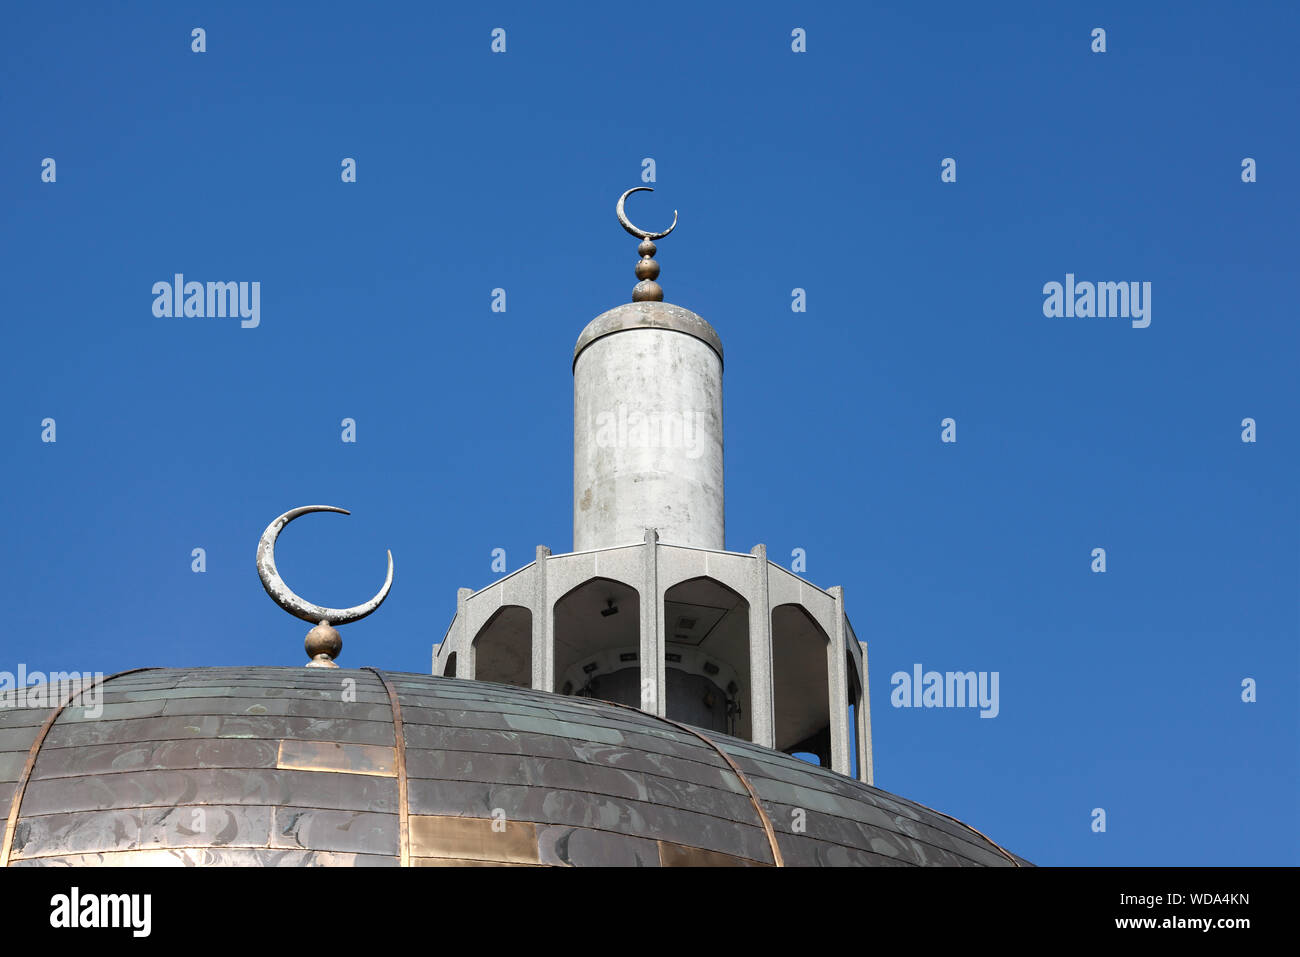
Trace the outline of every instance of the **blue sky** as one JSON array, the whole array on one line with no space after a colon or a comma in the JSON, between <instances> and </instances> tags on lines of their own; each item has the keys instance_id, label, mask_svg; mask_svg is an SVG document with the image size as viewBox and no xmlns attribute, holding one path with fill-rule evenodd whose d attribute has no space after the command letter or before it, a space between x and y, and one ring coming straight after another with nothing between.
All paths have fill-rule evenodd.
<instances>
[{"instance_id":1,"label":"blue sky","mask_svg":"<svg viewBox=\"0 0 1300 957\"><path fill-rule=\"evenodd\" d=\"M571 548L572 344L590 318L630 298L636 243L616 226L612 204L654 158L657 190L628 202L633 218L653 229L682 214L658 255L667 299L707 317L724 339L728 549L764 542L777 562L803 547L810 581L843 587L857 635L869 643L877 785L957 816L1038 864L1300 864L1297 354L1297 10L1293 4L945 4L546 6L175 4L10 7L0 29L0 251L6 366L0 385L5 521L0 560L5 617L0 670L299 663L305 626L272 605L255 577L255 540L272 517L299 504L343 505L353 516L308 516L282 537L277 560L294 590L325 605L357 604L377 589L391 547L397 582L380 612L345 629L343 663L422 672L454 613L456 587L488 584L494 547L522 566L538 544ZM196 281L260 281L260 325L154 317L152 285L179 272ZM1000 713L890 707L890 675L913 668L1000 672ZM1151 321L1045 318L1043 285L1081 280L1151 282ZM357 160L357 183L340 182L342 158ZM340 441L342 418L356 419L357 443ZM939 441L944 417L956 419L957 443ZM957 182L939 181L944 157L957 160ZM206 29L206 53L191 52L191 28ZM1256 159L1258 182L1242 183L1242 158ZM490 311L492 289L507 290L507 312ZM1257 442L1240 441L1244 417L1257 420ZM506 29L506 53L489 50L494 27ZM1094 547L1106 548L1106 573L1090 571ZM1106 29L1106 53L1091 52L1093 27ZM190 571L194 547L206 549L207 572ZM806 289L807 312L791 312L793 288ZM1255 704L1240 700L1246 677L1259 683ZM793 28L806 30L807 52L791 51ZM41 442L44 418L55 418L57 442ZM1091 831L1095 807L1107 810L1106 833ZM56 160L56 182L41 182L43 158Z\"/></svg>"}]
</instances>

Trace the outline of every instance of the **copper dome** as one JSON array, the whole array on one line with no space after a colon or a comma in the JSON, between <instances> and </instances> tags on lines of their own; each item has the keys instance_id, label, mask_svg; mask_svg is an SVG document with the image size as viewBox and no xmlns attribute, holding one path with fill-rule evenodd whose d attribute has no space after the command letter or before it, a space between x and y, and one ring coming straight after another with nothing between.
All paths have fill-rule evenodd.
<instances>
[{"instance_id":1,"label":"copper dome","mask_svg":"<svg viewBox=\"0 0 1300 957\"><path fill-rule=\"evenodd\" d=\"M442 865L473 864L590 865L1018 865L1026 863L956 819L792 757L713 732L701 732L621 705L481 682L379 671L259 667L141 670L110 678L100 687L102 715L82 706L0 709L0 813L9 812L0 859L11 865Z\"/></svg>"}]
</instances>

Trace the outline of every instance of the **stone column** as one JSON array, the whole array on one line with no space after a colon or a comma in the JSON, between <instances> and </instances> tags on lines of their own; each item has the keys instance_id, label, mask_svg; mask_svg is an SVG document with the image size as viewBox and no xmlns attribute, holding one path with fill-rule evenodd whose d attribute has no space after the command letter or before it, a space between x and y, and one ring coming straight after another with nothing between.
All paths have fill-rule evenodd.
<instances>
[{"instance_id":1,"label":"stone column","mask_svg":"<svg viewBox=\"0 0 1300 957\"><path fill-rule=\"evenodd\" d=\"M469 626L467 612L467 600L474 590L467 588L459 588L457 592L457 608L454 649L457 653L457 678L472 679L476 678L474 649L472 643L473 635L469 634Z\"/></svg>"},{"instance_id":2,"label":"stone column","mask_svg":"<svg viewBox=\"0 0 1300 957\"><path fill-rule=\"evenodd\" d=\"M752 578L749 633L750 675L749 704L752 739L754 743L767 748L775 748L772 658L772 636L767 553L765 544L758 544L750 551L755 558L752 567Z\"/></svg>"},{"instance_id":3,"label":"stone column","mask_svg":"<svg viewBox=\"0 0 1300 957\"><path fill-rule=\"evenodd\" d=\"M551 610L548 601L547 560L552 553L548 547L539 544L536 548L534 572L534 584L531 608L532 617L531 646L531 685L534 690L554 692L554 641Z\"/></svg>"},{"instance_id":4,"label":"stone column","mask_svg":"<svg viewBox=\"0 0 1300 957\"><path fill-rule=\"evenodd\" d=\"M644 560L640 594L640 631L639 654L641 682L641 710L660 716L667 716L665 649L658 583L658 534L655 528L645 528L644 534L643 556Z\"/></svg>"},{"instance_id":5,"label":"stone column","mask_svg":"<svg viewBox=\"0 0 1300 957\"><path fill-rule=\"evenodd\" d=\"M845 638L845 620L843 590L841 586L833 586L827 591L835 600L834 620L828 650L828 670L831 752L831 769L846 776L851 773L848 720L847 648Z\"/></svg>"},{"instance_id":6,"label":"stone column","mask_svg":"<svg viewBox=\"0 0 1300 957\"><path fill-rule=\"evenodd\" d=\"M859 640L862 656L862 670L861 674L862 692L862 701L857 710L857 719L859 779L868 784L873 784L874 777L870 707L868 652L867 643Z\"/></svg>"}]
</instances>

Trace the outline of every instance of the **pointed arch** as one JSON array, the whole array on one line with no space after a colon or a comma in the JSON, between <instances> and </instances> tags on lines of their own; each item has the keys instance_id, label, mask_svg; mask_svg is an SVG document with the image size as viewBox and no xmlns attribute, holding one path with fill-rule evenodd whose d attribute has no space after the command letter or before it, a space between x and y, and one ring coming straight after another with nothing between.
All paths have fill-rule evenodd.
<instances>
[{"instance_id":1,"label":"pointed arch","mask_svg":"<svg viewBox=\"0 0 1300 957\"><path fill-rule=\"evenodd\" d=\"M772 639L774 730L776 749L787 753L808 752L817 756L822 767L830 767L830 697L828 651L830 644L829 636L801 604L780 604L772 610Z\"/></svg>"},{"instance_id":2,"label":"pointed arch","mask_svg":"<svg viewBox=\"0 0 1300 957\"><path fill-rule=\"evenodd\" d=\"M530 687L532 675L532 613L530 609L517 605L504 605L482 626L472 641L476 679L521 687Z\"/></svg>"},{"instance_id":3,"label":"pointed arch","mask_svg":"<svg viewBox=\"0 0 1300 957\"><path fill-rule=\"evenodd\" d=\"M750 604L740 593L715 578L705 574L676 583L665 592L663 612L668 718L752 740L750 708Z\"/></svg>"},{"instance_id":4,"label":"pointed arch","mask_svg":"<svg viewBox=\"0 0 1300 957\"><path fill-rule=\"evenodd\" d=\"M637 590L624 582L604 577L593 577L572 588L554 603L552 613L554 640L554 671L556 687L551 690L564 694L597 694L593 684L602 685L600 697L634 706L639 704L639 663L635 651L640 639L640 596ZM629 670L635 673L612 680L612 674Z\"/></svg>"}]
</instances>

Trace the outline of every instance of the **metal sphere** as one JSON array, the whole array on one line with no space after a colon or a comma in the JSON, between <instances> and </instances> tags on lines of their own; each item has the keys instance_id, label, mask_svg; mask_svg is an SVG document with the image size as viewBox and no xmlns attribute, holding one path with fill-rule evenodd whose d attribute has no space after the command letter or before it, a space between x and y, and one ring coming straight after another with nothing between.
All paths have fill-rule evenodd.
<instances>
[{"instance_id":1,"label":"metal sphere","mask_svg":"<svg viewBox=\"0 0 1300 957\"><path fill-rule=\"evenodd\" d=\"M648 258L644 258L637 262L635 269L635 275L640 280L656 280L660 273L660 266L654 259Z\"/></svg>"},{"instance_id":2,"label":"metal sphere","mask_svg":"<svg viewBox=\"0 0 1300 957\"><path fill-rule=\"evenodd\" d=\"M304 643L305 649L311 660L308 667L338 667L333 661L341 652L342 642L340 633L327 622L322 622L308 632Z\"/></svg>"},{"instance_id":3,"label":"metal sphere","mask_svg":"<svg viewBox=\"0 0 1300 957\"><path fill-rule=\"evenodd\" d=\"M651 280L643 280L634 287L632 298L634 302L644 302L649 301L662 302L664 294L662 288L658 283Z\"/></svg>"},{"instance_id":4,"label":"metal sphere","mask_svg":"<svg viewBox=\"0 0 1300 957\"><path fill-rule=\"evenodd\" d=\"M656 254L657 250L655 243L649 240L643 240L638 247L638 254L643 257L647 258L652 257Z\"/></svg>"}]
</instances>

